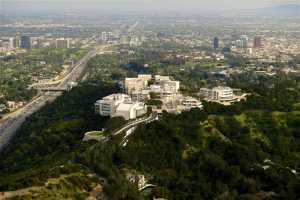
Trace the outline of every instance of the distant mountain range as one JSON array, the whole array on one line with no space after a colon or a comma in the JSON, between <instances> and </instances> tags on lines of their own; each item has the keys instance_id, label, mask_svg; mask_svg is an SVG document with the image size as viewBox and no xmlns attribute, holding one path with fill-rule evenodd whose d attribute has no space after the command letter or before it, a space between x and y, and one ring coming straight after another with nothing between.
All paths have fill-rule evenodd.
<instances>
[{"instance_id":1,"label":"distant mountain range","mask_svg":"<svg viewBox=\"0 0 300 200\"><path fill-rule=\"evenodd\" d=\"M273 18L282 17L296 17L296 18L300 17L300 4L287 4L283 5L270 7L261 8L251 9L253 8L248 9L236 10L228 10L224 11L223 15L229 17L245 16L250 17L248 16L259 17L275 17Z\"/></svg>"},{"instance_id":2,"label":"distant mountain range","mask_svg":"<svg viewBox=\"0 0 300 200\"><path fill-rule=\"evenodd\" d=\"M300 16L300 4L287 4L289 5L284 5L273 7L266 8L260 9L260 11L265 13L266 14L274 14L291 15L295 15Z\"/></svg>"},{"instance_id":3,"label":"distant mountain range","mask_svg":"<svg viewBox=\"0 0 300 200\"><path fill-rule=\"evenodd\" d=\"M261 9L264 11L266 11L276 13L293 14L300 15L300 4L287 4L289 5L284 5L268 8Z\"/></svg>"}]
</instances>

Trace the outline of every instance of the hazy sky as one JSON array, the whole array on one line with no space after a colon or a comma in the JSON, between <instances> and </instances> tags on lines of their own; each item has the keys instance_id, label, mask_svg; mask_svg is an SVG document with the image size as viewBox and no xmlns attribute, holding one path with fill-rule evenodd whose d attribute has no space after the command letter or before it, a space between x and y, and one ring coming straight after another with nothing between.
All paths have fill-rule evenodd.
<instances>
[{"instance_id":1,"label":"hazy sky","mask_svg":"<svg viewBox=\"0 0 300 200\"><path fill-rule=\"evenodd\" d=\"M0 0L5 3L22 2L33 4L44 2L51 4L74 3L81 3L86 4L90 3L105 4L124 4L131 5L135 4L154 5L160 6L161 5L167 5L173 7L177 7L182 6L189 7L200 6L207 9L216 9L245 8L251 7L252 8L263 7L275 5L290 4L300 3L300 0Z\"/></svg>"},{"instance_id":2,"label":"hazy sky","mask_svg":"<svg viewBox=\"0 0 300 200\"><path fill-rule=\"evenodd\" d=\"M8 11L16 11L21 10L26 12L26 10L37 11L37 10L42 11L43 9L48 10L76 10L82 10L86 11L90 9L94 11L96 10L103 11L111 11L109 10L118 11L159 11L194 12L212 10L244 9L260 8L265 7L287 4L300 4L300 0L0 0L2 8L1 10Z\"/></svg>"}]
</instances>

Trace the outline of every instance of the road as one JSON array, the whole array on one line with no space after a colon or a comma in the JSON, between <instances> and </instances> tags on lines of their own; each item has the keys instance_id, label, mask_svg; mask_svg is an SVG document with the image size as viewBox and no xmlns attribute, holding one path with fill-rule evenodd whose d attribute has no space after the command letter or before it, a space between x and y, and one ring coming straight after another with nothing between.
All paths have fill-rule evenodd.
<instances>
[{"instance_id":1,"label":"road","mask_svg":"<svg viewBox=\"0 0 300 200\"><path fill-rule=\"evenodd\" d=\"M128 130L134 127L140 125L138 124L149 123L156 120L157 116L157 113L151 113L149 117L145 118L138 119L125 125L125 126L118 130L113 133L112 136L115 136L120 134L127 130Z\"/></svg>"},{"instance_id":2,"label":"road","mask_svg":"<svg viewBox=\"0 0 300 200\"><path fill-rule=\"evenodd\" d=\"M156 112L152 113L151 113L149 117L136 120L135 121L128 124L124 127L112 134L115 136L116 135L122 134L120 133L126 132L126 134L123 138L120 144L120 145L125 146L127 145L129 136L130 136L134 133L137 126L141 124L145 124L150 123L158 119L158 115Z\"/></svg>"},{"instance_id":3,"label":"road","mask_svg":"<svg viewBox=\"0 0 300 200\"><path fill-rule=\"evenodd\" d=\"M55 100L59 96L63 93L60 92L56 93L51 93L47 92L40 95L35 98L29 103L25 106L17 111L6 116L0 120L0 152L5 147L14 136L16 132L21 126L27 118L46 104L46 102L51 102ZM89 60L96 55L104 52L108 45L105 45L95 48L86 54L73 68L70 73L65 76L58 85L58 87L67 87L68 83L75 82L79 80Z\"/></svg>"}]
</instances>

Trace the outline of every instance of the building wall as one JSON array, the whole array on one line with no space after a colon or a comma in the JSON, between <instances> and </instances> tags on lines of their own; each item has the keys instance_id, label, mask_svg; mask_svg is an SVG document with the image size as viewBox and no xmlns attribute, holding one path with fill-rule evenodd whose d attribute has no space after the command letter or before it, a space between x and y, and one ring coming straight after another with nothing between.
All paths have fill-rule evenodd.
<instances>
[{"instance_id":1,"label":"building wall","mask_svg":"<svg viewBox=\"0 0 300 200\"><path fill-rule=\"evenodd\" d=\"M135 117L133 112L131 111L133 110L125 111L126 110L118 111L118 109L114 115L114 117L119 117L117 116L122 117L126 120L134 119Z\"/></svg>"},{"instance_id":2,"label":"building wall","mask_svg":"<svg viewBox=\"0 0 300 200\"><path fill-rule=\"evenodd\" d=\"M125 120L135 119L135 118L144 114L148 111L144 103L136 103L132 102L129 96L124 94L114 94L109 96L105 97L101 100L97 101L95 104L95 112L103 116L109 116L111 117L120 116L124 117Z\"/></svg>"},{"instance_id":3,"label":"building wall","mask_svg":"<svg viewBox=\"0 0 300 200\"><path fill-rule=\"evenodd\" d=\"M69 48L70 47L69 42L69 40L67 39L57 39L56 42L56 48Z\"/></svg>"},{"instance_id":4,"label":"building wall","mask_svg":"<svg viewBox=\"0 0 300 200\"><path fill-rule=\"evenodd\" d=\"M212 98L215 100L223 101L224 99L224 101L228 100L232 100L234 96L233 91L231 88L226 87L222 88L223 87L216 87L218 88L213 88L212 91Z\"/></svg>"},{"instance_id":5,"label":"building wall","mask_svg":"<svg viewBox=\"0 0 300 200\"><path fill-rule=\"evenodd\" d=\"M131 100L129 96L124 94L114 94L103 98L103 99L96 102L95 105L95 112L103 116L113 116L115 113L118 106L123 103Z\"/></svg>"},{"instance_id":6,"label":"building wall","mask_svg":"<svg viewBox=\"0 0 300 200\"><path fill-rule=\"evenodd\" d=\"M125 81L125 89L127 94L130 94L134 92L140 92L147 87L147 81L143 80L144 79L134 78L126 78Z\"/></svg>"}]
</instances>

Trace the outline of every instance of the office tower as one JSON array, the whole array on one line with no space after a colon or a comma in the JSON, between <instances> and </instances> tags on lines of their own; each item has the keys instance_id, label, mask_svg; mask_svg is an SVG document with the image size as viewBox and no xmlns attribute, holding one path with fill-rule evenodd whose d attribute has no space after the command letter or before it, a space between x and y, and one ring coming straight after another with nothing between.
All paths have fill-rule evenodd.
<instances>
[{"instance_id":1,"label":"office tower","mask_svg":"<svg viewBox=\"0 0 300 200\"><path fill-rule=\"evenodd\" d=\"M241 35L240 39L241 41L241 48L245 48L244 49L248 48L248 43L249 39L247 35Z\"/></svg>"},{"instance_id":2,"label":"office tower","mask_svg":"<svg viewBox=\"0 0 300 200\"><path fill-rule=\"evenodd\" d=\"M113 33L112 32L108 32L107 39L107 41L112 41L113 39Z\"/></svg>"},{"instance_id":3,"label":"office tower","mask_svg":"<svg viewBox=\"0 0 300 200\"><path fill-rule=\"evenodd\" d=\"M18 36L14 38L14 46L15 48L19 48L20 46L20 36L19 38Z\"/></svg>"},{"instance_id":4,"label":"office tower","mask_svg":"<svg viewBox=\"0 0 300 200\"><path fill-rule=\"evenodd\" d=\"M213 45L214 49L218 49L219 47L219 38L217 37L215 37L213 43Z\"/></svg>"},{"instance_id":5,"label":"office tower","mask_svg":"<svg viewBox=\"0 0 300 200\"><path fill-rule=\"evenodd\" d=\"M108 39L107 32L102 32L101 36L101 40L104 42L106 42Z\"/></svg>"},{"instance_id":6,"label":"office tower","mask_svg":"<svg viewBox=\"0 0 300 200\"><path fill-rule=\"evenodd\" d=\"M255 36L254 41L253 47L256 48L262 48L262 40L261 36Z\"/></svg>"},{"instance_id":7,"label":"office tower","mask_svg":"<svg viewBox=\"0 0 300 200\"><path fill-rule=\"evenodd\" d=\"M31 47L31 38L28 36L21 36L20 43L20 48L26 49L30 49Z\"/></svg>"},{"instance_id":8,"label":"office tower","mask_svg":"<svg viewBox=\"0 0 300 200\"><path fill-rule=\"evenodd\" d=\"M243 47L242 40L238 39L240 40L236 40L234 43L234 46L238 48L242 48Z\"/></svg>"},{"instance_id":9,"label":"office tower","mask_svg":"<svg viewBox=\"0 0 300 200\"><path fill-rule=\"evenodd\" d=\"M56 48L70 48L70 44L69 39L61 38L59 39L57 39L56 42Z\"/></svg>"}]
</instances>

